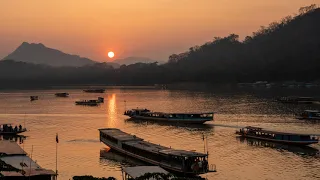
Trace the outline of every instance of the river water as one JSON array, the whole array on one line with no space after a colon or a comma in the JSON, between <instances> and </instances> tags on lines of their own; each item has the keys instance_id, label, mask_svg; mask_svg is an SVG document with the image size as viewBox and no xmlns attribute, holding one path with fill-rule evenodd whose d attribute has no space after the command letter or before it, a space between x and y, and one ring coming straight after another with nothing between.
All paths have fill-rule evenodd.
<instances>
[{"instance_id":1,"label":"river water","mask_svg":"<svg viewBox=\"0 0 320 180\"><path fill-rule=\"evenodd\" d=\"M303 148L291 146L285 146L238 138L235 134L237 128L249 125L258 126L274 130L316 134L320 135L320 123L311 123L294 119L294 113L306 109L320 109L316 106L294 105L279 104L271 100L276 95L283 95L282 91L265 89L261 90L219 90L193 91L142 89L109 89L103 94L88 94L76 89L63 90L5 91L0 92L0 123L6 123L25 124L29 131L25 133L26 139L20 144L42 167L56 170L56 144L55 137L57 132L59 136L58 151L58 165L59 179L66 180L70 179L75 175L91 175L99 177L107 177L111 176L121 179L121 165L126 166L134 165L143 163L108 151L107 146L99 142L98 128L114 127L143 138L148 141L178 149L193 150L204 152L203 134L207 137L209 156L209 163L216 166L217 172L203 175L209 179L246 179L279 179L283 180L302 179L320 179L320 159L319 154L320 144L316 144ZM205 112L212 111L216 112L215 121L202 125L182 126L129 120L123 114L124 110L137 107L146 108L156 111L175 112ZM74 101L81 99L89 99L96 98L103 95L105 103L98 107L75 106ZM306 92L299 90L288 93L300 95L316 95L317 90ZM66 91L70 93L70 98L56 98L53 93ZM40 100L30 102L29 95L38 95Z\"/></svg>"}]
</instances>

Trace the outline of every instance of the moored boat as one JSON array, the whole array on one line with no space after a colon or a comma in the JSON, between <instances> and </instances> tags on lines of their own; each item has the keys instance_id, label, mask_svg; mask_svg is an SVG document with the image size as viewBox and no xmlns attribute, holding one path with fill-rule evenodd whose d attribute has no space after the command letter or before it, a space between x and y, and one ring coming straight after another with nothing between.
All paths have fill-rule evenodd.
<instances>
[{"instance_id":1,"label":"moored boat","mask_svg":"<svg viewBox=\"0 0 320 180\"><path fill-rule=\"evenodd\" d=\"M287 144L298 145L306 145L318 143L319 139L314 136L307 134L288 133L284 132L280 132L264 130L263 128L257 127L248 126L244 128L242 128L238 131L236 131L236 135L237 134L244 137L257 139L275 142Z\"/></svg>"},{"instance_id":2,"label":"moored boat","mask_svg":"<svg viewBox=\"0 0 320 180\"><path fill-rule=\"evenodd\" d=\"M82 105L93 106L97 106L101 103L97 100L81 100L79 101L75 101L76 106L77 105Z\"/></svg>"},{"instance_id":3,"label":"moored boat","mask_svg":"<svg viewBox=\"0 0 320 180\"><path fill-rule=\"evenodd\" d=\"M30 101L38 100L38 96L30 96Z\"/></svg>"},{"instance_id":4,"label":"moored boat","mask_svg":"<svg viewBox=\"0 0 320 180\"><path fill-rule=\"evenodd\" d=\"M85 91L83 92L92 93L104 93L105 91L105 89L87 89L82 91Z\"/></svg>"},{"instance_id":5,"label":"moored boat","mask_svg":"<svg viewBox=\"0 0 320 180\"><path fill-rule=\"evenodd\" d=\"M3 135L16 135L20 133L22 133L26 131L27 131L27 129L22 127L21 125L17 126L12 127L14 126L11 124L1 124L0 127L0 134Z\"/></svg>"},{"instance_id":6,"label":"moored boat","mask_svg":"<svg viewBox=\"0 0 320 180\"><path fill-rule=\"evenodd\" d=\"M101 103L104 103L104 98L102 97L98 97L98 101Z\"/></svg>"},{"instance_id":7,"label":"moored boat","mask_svg":"<svg viewBox=\"0 0 320 180\"><path fill-rule=\"evenodd\" d=\"M151 110L145 109L133 109L131 110L125 111L124 115L126 115L130 117L130 118L148 120L159 121L174 122L185 123L202 124L206 122L207 121L213 121L214 112L200 113L174 113L154 112L149 111Z\"/></svg>"},{"instance_id":8,"label":"moored boat","mask_svg":"<svg viewBox=\"0 0 320 180\"><path fill-rule=\"evenodd\" d=\"M304 111L296 117L297 119L304 120L320 120L320 111L318 110L306 110Z\"/></svg>"},{"instance_id":9,"label":"moored boat","mask_svg":"<svg viewBox=\"0 0 320 180\"><path fill-rule=\"evenodd\" d=\"M102 142L114 150L129 156L150 164L159 166L169 171L181 174L195 176L193 175L203 174L209 172L208 158L208 154L198 153L198 152L182 150L178 150L144 141L143 139L139 138L134 135L131 135L114 128L106 128L104 129L99 129L100 133L100 141Z\"/></svg>"},{"instance_id":10,"label":"moored boat","mask_svg":"<svg viewBox=\"0 0 320 180\"><path fill-rule=\"evenodd\" d=\"M69 93L64 93L66 92L62 93L55 93L55 96L60 97L68 97L69 95Z\"/></svg>"}]
</instances>

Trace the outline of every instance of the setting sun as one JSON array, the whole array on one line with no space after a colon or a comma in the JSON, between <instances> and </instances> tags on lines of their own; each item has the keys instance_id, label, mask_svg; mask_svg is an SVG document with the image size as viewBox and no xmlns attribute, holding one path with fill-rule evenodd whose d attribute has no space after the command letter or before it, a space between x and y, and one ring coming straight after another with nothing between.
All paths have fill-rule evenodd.
<instances>
[{"instance_id":1,"label":"setting sun","mask_svg":"<svg viewBox=\"0 0 320 180\"><path fill-rule=\"evenodd\" d=\"M114 52L110 51L109 53L108 51L108 56L109 58L113 58L114 56Z\"/></svg>"}]
</instances>

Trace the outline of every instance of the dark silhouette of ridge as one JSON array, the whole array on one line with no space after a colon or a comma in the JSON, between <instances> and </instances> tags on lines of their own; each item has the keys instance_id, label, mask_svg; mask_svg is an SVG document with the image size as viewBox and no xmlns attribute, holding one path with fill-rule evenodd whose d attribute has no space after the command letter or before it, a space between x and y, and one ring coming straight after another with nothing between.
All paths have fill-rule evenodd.
<instances>
[{"instance_id":1,"label":"dark silhouette of ridge","mask_svg":"<svg viewBox=\"0 0 320 180\"><path fill-rule=\"evenodd\" d=\"M143 57L126 57L128 58L118 59L117 59L112 62L122 65L128 65L138 63L149 63L158 62L155 60L153 60L149 58Z\"/></svg>"},{"instance_id":2,"label":"dark silhouette of ridge","mask_svg":"<svg viewBox=\"0 0 320 180\"><path fill-rule=\"evenodd\" d=\"M169 57L169 61L166 67L174 74L169 74L173 81L178 81L182 80L189 81L216 82L222 83L225 82L250 82L262 80L271 81L298 80L296 81L310 81L319 79L320 55L320 9L314 5L300 8L298 15L285 17L279 22L272 22L266 27L263 26L251 36L247 36L244 41L239 41L239 36L235 34L231 34L226 37L215 37L213 41L208 42L200 46L191 47L189 51L179 54L174 54Z\"/></svg>"},{"instance_id":3,"label":"dark silhouette of ridge","mask_svg":"<svg viewBox=\"0 0 320 180\"><path fill-rule=\"evenodd\" d=\"M12 60L31 63L38 64L44 64L52 66L74 66L78 67L86 65L87 65L98 63L94 61L87 58L84 58L77 55L73 55L67 54L55 49L49 48L40 43L39 44L23 42L16 50L3 59L4 60Z\"/></svg>"}]
</instances>

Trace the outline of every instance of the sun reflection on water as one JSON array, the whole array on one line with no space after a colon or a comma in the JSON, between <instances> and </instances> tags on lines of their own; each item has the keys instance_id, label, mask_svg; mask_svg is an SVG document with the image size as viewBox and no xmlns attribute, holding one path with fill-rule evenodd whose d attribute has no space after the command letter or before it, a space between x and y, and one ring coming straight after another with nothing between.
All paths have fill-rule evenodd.
<instances>
[{"instance_id":1,"label":"sun reflection on water","mask_svg":"<svg viewBox=\"0 0 320 180\"><path fill-rule=\"evenodd\" d=\"M107 114L106 127L116 127L117 113L116 98L116 94L112 93L114 94L108 96L107 110Z\"/></svg>"}]
</instances>

